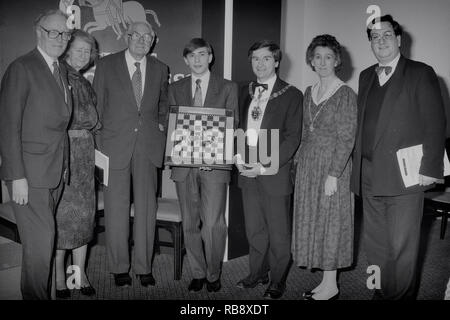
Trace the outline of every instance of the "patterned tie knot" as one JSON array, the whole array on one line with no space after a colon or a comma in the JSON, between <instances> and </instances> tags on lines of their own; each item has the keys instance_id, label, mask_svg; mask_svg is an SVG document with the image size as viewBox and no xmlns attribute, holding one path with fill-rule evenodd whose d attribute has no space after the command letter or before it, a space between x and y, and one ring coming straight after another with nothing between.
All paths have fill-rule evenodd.
<instances>
[{"instance_id":1,"label":"patterned tie knot","mask_svg":"<svg viewBox=\"0 0 450 320\"><path fill-rule=\"evenodd\" d=\"M383 71L384 70L386 75L389 75L392 71L392 67L390 66L377 66L375 69L376 72L379 76Z\"/></svg>"},{"instance_id":2,"label":"patterned tie knot","mask_svg":"<svg viewBox=\"0 0 450 320\"><path fill-rule=\"evenodd\" d=\"M196 85L199 86L200 86L201 82L201 79L197 79L196 81Z\"/></svg>"},{"instance_id":3,"label":"patterned tie knot","mask_svg":"<svg viewBox=\"0 0 450 320\"><path fill-rule=\"evenodd\" d=\"M134 64L139 71L140 69L140 62L135 62Z\"/></svg>"}]
</instances>

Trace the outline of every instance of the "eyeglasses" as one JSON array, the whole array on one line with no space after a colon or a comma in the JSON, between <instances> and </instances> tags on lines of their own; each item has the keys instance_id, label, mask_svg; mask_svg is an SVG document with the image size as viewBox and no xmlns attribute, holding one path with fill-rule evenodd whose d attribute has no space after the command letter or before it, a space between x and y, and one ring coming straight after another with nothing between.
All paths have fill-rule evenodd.
<instances>
[{"instance_id":1,"label":"eyeglasses","mask_svg":"<svg viewBox=\"0 0 450 320\"><path fill-rule=\"evenodd\" d=\"M142 37L143 38L145 42L151 42L153 38L153 36L152 35L147 33L142 35L136 32L131 33L133 34L128 34L128 35L131 39L135 41L139 41Z\"/></svg>"},{"instance_id":2,"label":"eyeglasses","mask_svg":"<svg viewBox=\"0 0 450 320\"><path fill-rule=\"evenodd\" d=\"M371 41L375 43L377 43L381 41L381 39L385 40L383 41L390 40L394 37L394 33L390 31L387 31L381 35L376 33L371 35Z\"/></svg>"},{"instance_id":3,"label":"eyeglasses","mask_svg":"<svg viewBox=\"0 0 450 320\"><path fill-rule=\"evenodd\" d=\"M63 41L68 41L71 37L71 33L69 32L60 32L56 30L48 30L41 26L40 27L46 32L49 39L57 39L60 35Z\"/></svg>"}]
</instances>

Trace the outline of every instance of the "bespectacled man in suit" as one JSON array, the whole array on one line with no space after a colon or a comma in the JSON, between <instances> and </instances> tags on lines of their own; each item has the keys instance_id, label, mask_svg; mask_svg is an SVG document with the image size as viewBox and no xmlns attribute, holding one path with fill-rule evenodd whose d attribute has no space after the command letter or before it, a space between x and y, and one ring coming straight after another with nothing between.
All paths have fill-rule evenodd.
<instances>
[{"instance_id":1,"label":"bespectacled man in suit","mask_svg":"<svg viewBox=\"0 0 450 320\"><path fill-rule=\"evenodd\" d=\"M157 168L162 167L165 142L165 126L168 108L167 99L168 77L168 66L148 54L156 37L151 25L146 22L133 22L128 27L126 40L128 45L127 49L105 57L98 62L93 83L97 96L97 104L99 119L103 126L96 138L98 146L103 153L109 157L110 167L108 186L104 188L105 225L107 256L110 271L114 274L115 284L119 286L131 285L129 247L130 190L132 182L134 210L133 238L134 242L133 263L133 272L139 276L142 287L153 286L156 282L152 274L152 260L155 231L157 204L156 200L157 184Z\"/></svg>"},{"instance_id":2,"label":"bespectacled man in suit","mask_svg":"<svg viewBox=\"0 0 450 320\"><path fill-rule=\"evenodd\" d=\"M227 190L227 186L230 180L230 172L226 170L214 169L207 167L190 168L173 166L171 177L175 182L182 215L184 238L187 255L194 278L188 286L188 291L200 291L206 283L208 292L215 292L220 290L221 286L220 278L227 234L227 228L225 220L225 209ZM225 108L233 111L236 125L238 121L238 91L236 83L221 78L210 72L209 67L213 58L212 48L208 42L201 38L193 38L185 47L183 51L184 60L191 72L190 76L184 78L174 83L169 86L169 101L171 105L176 105L215 108Z\"/></svg>"},{"instance_id":3,"label":"bespectacled man in suit","mask_svg":"<svg viewBox=\"0 0 450 320\"><path fill-rule=\"evenodd\" d=\"M68 145L67 129L72 112L70 91L67 80L67 73L63 65L58 63L58 59L65 50L71 34L66 24L67 16L58 10L52 10L38 17L35 23L35 30L37 38L37 48L13 61L5 72L0 91L0 155L2 159L0 178L5 180L13 203L13 208L23 248L21 287L23 299L47 299L51 298L51 269L55 234L54 213L64 185L64 177L67 177Z\"/></svg>"},{"instance_id":4,"label":"bespectacled man in suit","mask_svg":"<svg viewBox=\"0 0 450 320\"><path fill-rule=\"evenodd\" d=\"M237 283L237 287L252 288L259 284L268 284L270 275L270 283L264 294L264 298L277 299L284 295L286 279L291 259L291 229L290 206L293 187L290 177L292 159L299 145L301 137L302 111L303 94L299 90L280 79L277 74L282 54L278 44L264 39L253 44L247 52L256 80L243 88L239 97L240 115L239 127L246 132L246 150L239 150L240 146L238 133L238 147L237 166L239 171L238 186L242 189L246 233L249 244L249 275ZM271 141L272 132L278 131L278 141ZM267 164L263 158L267 155L271 159ZM252 157L253 152L248 150L256 150L258 157ZM279 159L277 163L273 163L275 158Z\"/></svg>"},{"instance_id":5,"label":"bespectacled man in suit","mask_svg":"<svg viewBox=\"0 0 450 320\"><path fill-rule=\"evenodd\" d=\"M358 126L353 161L351 188L355 194L362 196L363 204L364 242L369 264L379 266L381 273L381 289L375 291L374 299L414 299L416 288L416 275L421 223L425 190L430 189L443 174L443 163L445 136L445 120L442 97L437 77L433 69L426 64L405 58L400 52L402 28L390 15L380 17L379 26L373 20L366 30L373 53L378 63L361 72L359 80L358 109ZM423 152L419 174L419 184L406 188L403 182L396 155L398 149L422 144Z\"/></svg>"}]
</instances>

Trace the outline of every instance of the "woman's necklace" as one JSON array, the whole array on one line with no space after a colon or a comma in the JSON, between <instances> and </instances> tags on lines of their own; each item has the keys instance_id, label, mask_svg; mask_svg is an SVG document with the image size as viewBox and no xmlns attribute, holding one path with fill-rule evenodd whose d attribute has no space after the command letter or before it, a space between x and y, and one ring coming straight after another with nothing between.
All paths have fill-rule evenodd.
<instances>
[{"instance_id":1,"label":"woman's necklace","mask_svg":"<svg viewBox=\"0 0 450 320\"><path fill-rule=\"evenodd\" d=\"M313 88L311 88L311 97L308 103L308 108L310 123L309 127L309 131L312 132L314 131L314 123L317 118L324 107L327 103L327 102L335 93L342 85L342 83L338 82L334 87L327 99L317 105L321 105L320 106L319 110L315 113L314 117L312 117L311 106L311 102L313 99Z\"/></svg>"}]
</instances>

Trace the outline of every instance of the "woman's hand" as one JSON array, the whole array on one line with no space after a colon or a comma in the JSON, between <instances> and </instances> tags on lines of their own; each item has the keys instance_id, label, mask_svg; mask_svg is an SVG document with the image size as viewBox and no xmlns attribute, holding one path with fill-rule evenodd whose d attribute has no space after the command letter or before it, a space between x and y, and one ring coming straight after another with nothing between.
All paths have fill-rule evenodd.
<instances>
[{"instance_id":1,"label":"woman's hand","mask_svg":"<svg viewBox=\"0 0 450 320\"><path fill-rule=\"evenodd\" d=\"M325 182L325 192L326 196L332 196L337 190L337 178L332 176L328 176Z\"/></svg>"}]
</instances>

